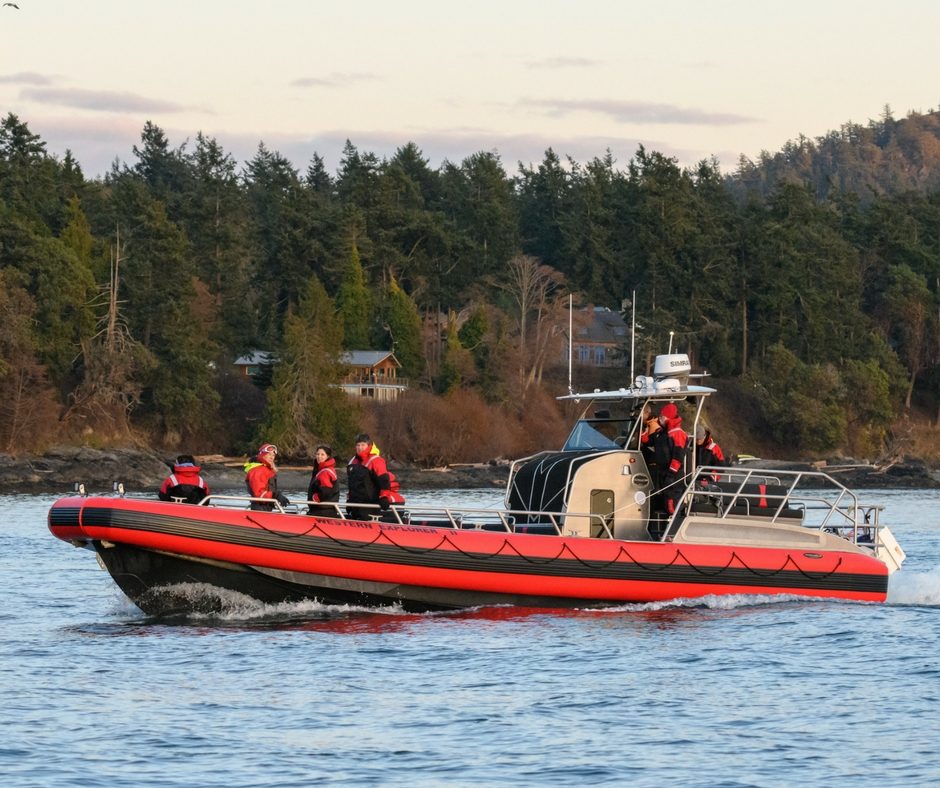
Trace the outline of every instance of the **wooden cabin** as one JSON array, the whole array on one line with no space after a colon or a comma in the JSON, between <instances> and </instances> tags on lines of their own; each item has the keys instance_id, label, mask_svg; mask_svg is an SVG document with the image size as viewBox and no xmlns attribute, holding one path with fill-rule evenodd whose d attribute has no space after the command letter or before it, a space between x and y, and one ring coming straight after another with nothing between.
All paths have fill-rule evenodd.
<instances>
[{"instance_id":1,"label":"wooden cabin","mask_svg":"<svg viewBox=\"0 0 940 788\"><path fill-rule=\"evenodd\" d=\"M380 401L389 401L397 399L401 393L408 389L408 381L397 376L401 366L391 351L373 350L350 350L341 354L340 359L348 368L348 373L340 385L349 396L370 397Z\"/></svg>"}]
</instances>

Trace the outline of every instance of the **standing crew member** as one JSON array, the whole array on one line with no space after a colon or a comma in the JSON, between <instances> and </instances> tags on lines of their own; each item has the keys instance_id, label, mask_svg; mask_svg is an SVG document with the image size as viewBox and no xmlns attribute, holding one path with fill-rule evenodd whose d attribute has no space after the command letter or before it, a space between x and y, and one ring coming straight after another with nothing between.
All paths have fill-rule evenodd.
<instances>
[{"instance_id":1,"label":"standing crew member","mask_svg":"<svg viewBox=\"0 0 940 788\"><path fill-rule=\"evenodd\" d=\"M197 504L205 497L210 494L209 486L200 475L201 468L196 464L193 455L179 455L173 467L173 472L164 482L158 494L159 499L164 501L181 500L186 503Z\"/></svg>"},{"instance_id":2,"label":"standing crew member","mask_svg":"<svg viewBox=\"0 0 940 788\"><path fill-rule=\"evenodd\" d=\"M277 480L277 469L275 461L278 450L273 444L265 443L259 449L255 459L245 464L246 482L249 494L253 498L258 498L276 500L283 506L289 504L288 498L278 491ZM272 511L275 504L259 501L252 501L249 507L253 510Z\"/></svg>"},{"instance_id":3,"label":"standing crew member","mask_svg":"<svg viewBox=\"0 0 940 788\"><path fill-rule=\"evenodd\" d=\"M682 428L677 406L670 402L661 407L659 420L668 437L669 461L662 475L667 513L671 515L675 512L677 502L681 492L682 478L684 474L688 440L688 435Z\"/></svg>"},{"instance_id":4,"label":"standing crew member","mask_svg":"<svg viewBox=\"0 0 940 788\"><path fill-rule=\"evenodd\" d=\"M655 512L665 511L665 506L662 490L665 484L664 478L671 459L671 445L666 431L661 425L658 418L652 414L651 406L647 405L643 409L642 419L645 427L640 436L641 449L652 481L652 494L650 498L651 509Z\"/></svg>"},{"instance_id":5,"label":"standing crew member","mask_svg":"<svg viewBox=\"0 0 940 788\"><path fill-rule=\"evenodd\" d=\"M322 444L317 446L315 453L315 460L310 483L308 489L308 501L315 502L308 506L308 515L339 517L339 510L331 504L339 501L339 490L332 449L329 445Z\"/></svg>"},{"instance_id":6,"label":"standing crew member","mask_svg":"<svg viewBox=\"0 0 940 788\"><path fill-rule=\"evenodd\" d=\"M696 431L696 445L695 449L696 467L712 466L725 467L729 464L721 448L714 439L710 431L703 426L699 426ZM713 473L713 478L718 481L719 474Z\"/></svg>"},{"instance_id":7,"label":"standing crew member","mask_svg":"<svg viewBox=\"0 0 940 788\"><path fill-rule=\"evenodd\" d=\"M347 465L347 504L378 504L383 511L387 510L391 504L391 484L385 459L373 451L373 442L368 434L362 433L356 436L355 453ZM371 515L377 514L376 510L348 505L347 512L350 519L369 520Z\"/></svg>"}]
</instances>

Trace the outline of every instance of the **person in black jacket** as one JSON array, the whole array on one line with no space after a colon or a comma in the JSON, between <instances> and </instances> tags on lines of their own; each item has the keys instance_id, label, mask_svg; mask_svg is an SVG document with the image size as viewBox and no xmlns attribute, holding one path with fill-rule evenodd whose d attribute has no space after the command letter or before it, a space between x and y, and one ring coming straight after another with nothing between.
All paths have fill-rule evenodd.
<instances>
[{"instance_id":1,"label":"person in black jacket","mask_svg":"<svg viewBox=\"0 0 940 788\"><path fill-rule=\"evenodd\" d=\"M388 510L392 502L391 493L391 482L385 459L375 451L373 442L368 434L362 433L356 437L355 454L347 464L347 504L377 504L383 512ZM349 506L346 512L351 519L368 520L382 513L378 509Z\"/></svg>"},{"instance_id":2,"label":"person in black jacket","mask_svg":"<svg viewBox=\"0 0 940 788\"><path fill-rule=\"evenodd\" d=\"M316 446L315 459L307 497L310 502L307 514L326 517L339 517L338 509L331 504L339 501L339 490L332 448L324 444Z\"/></svg>"},{"instance_id":3,"label":"person in black jacket","mask_svg":"<svg viewBox=\"0 0 940 788\"><path fill-rule=\"evenodd\" d=\"M682 419L675 404L670 401L661 407L659 421L668 438L669 456L668 463L662 473L661 477L667 513L671 515L675 512L678 500L685 486L686 459L688 451L688 436L682 427Z\"/></svg>"},{"instance_id":4,"label":"person in black jacket","mask_svg":"<svg viewBox=\"0 0 940 788\"><path fill-rule=\"evenodd\" d=\"M696 446L695 451L697 467L708 466L712 466L725 467L729 464L721 448L712 435L709 429L699 426L696 431Z\"/></svg>"}]
</instances>

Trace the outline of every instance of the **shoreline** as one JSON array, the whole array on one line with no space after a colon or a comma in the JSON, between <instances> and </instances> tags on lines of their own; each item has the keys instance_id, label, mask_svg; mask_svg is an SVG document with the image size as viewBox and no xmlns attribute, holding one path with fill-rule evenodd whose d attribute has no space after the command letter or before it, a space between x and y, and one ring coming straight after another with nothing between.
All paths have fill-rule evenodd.
<instances>
[{"instance_id":1,"label":"shoreline","mask_svg":"<svg viewBox=\"0 0 940 788\"><path fill-rule=\"evenodd\" d=\"M88 493L111 492L114 483L121 482L127 492L156 492L170 471L167 462L156 454L134 449L93 449L85 447L57 447L40 456L27 455L17 458L0 453L0 493L72 492L76 483L84 483ZM868 464L851 462L793 462L762 460L759 465L765 469L824 471L851 489L892 488L940 489L940 468L930 468L923 460L909 459L882 469ZM508 479L510 465L506 462L456 465L442 468L422 469L391 462L389 467L396 475L406 496L408 491L451 488L482 489L503 489ZM203 476L212 489L231 489L243 486L242 459L212 455L199 458ZM279 470L280 486L288 490L306 490L312 467L284 465Z\"/></svg>"},{"instance_id":2,"label":"shoreline","mask_svg":"<svg viewBox=\"0 0 940 788\"><path fill-rule=\"evenodd\" d=\"M86 447L57 447L41 455L24 455L18 458L0 453L0 493L30 493L59 492L63 495L69 494L77 483L84 483L87 493L106 493L112 490L115 483L121 482L127 492L156 493L170 472L169 460L152 453L135 449L94 449ZM390 468L399 480L403 490L458 488L503 489L508 479L509 463L453 466L428 470L405 466L392 462ZM244 488L243 458L210 455L197 458L203 476L212 490ZM278 477L281 488L288 490L306 490L313 467L284 465L279 467Z\"/></svg>"}]
</instances>

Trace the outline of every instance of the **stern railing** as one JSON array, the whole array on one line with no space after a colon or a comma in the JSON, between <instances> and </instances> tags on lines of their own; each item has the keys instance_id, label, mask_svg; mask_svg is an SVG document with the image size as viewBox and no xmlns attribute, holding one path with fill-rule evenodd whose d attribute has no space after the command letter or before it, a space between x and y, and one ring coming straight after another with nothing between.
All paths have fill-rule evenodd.
<instances>
[{"instance_id":1,"label":"stern railing","mask_svg":"<svg viewBox=\"0 0 940 788\"><path fill-rule=\"evenodd\" d=\"M666 541L674 536L686 515L695 513L710 504L717 510L714 514L720 519L754 516L759 506L762 520L774 524L793 524L796 518L802 526L835 533L853 543L869 545L877 542L882 506L861 503L856 494L834 478L820 471L762 469L761 468L698 467L693 477L680 480L686 484L674 513L669 519L659 541Z\"/></svg>"}]
</instances>

